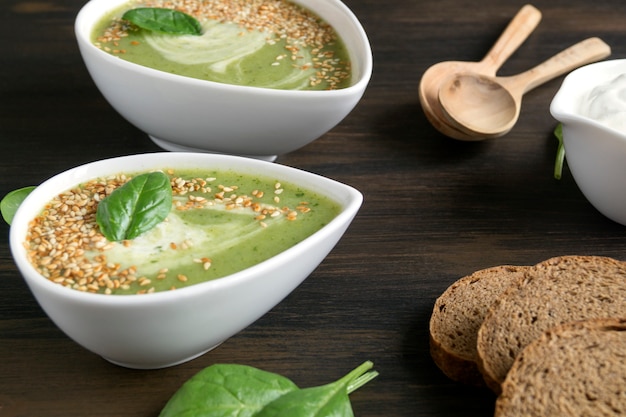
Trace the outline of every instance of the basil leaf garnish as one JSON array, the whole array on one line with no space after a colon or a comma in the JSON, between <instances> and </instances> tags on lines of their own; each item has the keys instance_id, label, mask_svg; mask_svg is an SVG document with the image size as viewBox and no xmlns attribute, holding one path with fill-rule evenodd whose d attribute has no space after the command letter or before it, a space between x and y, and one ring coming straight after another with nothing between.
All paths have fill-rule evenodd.
<instances>
[{"instance_id":1,"label":"basil leaf garnish","mask_svg":"<svg viewBox=\"0 0 626 417\"><path fill-rule=\"evenodd\" d=\"M169 177L161 172L152 172L136 176L115 190L98 204L96 215L96 221L103 235L110 241L130 240L151 229L164 220L168 215L172 206L172 190Z\"/></svg>"},{"instance_id":2,"label":"basil leaf garnish","mask_svg":"<svg viewBox=\"0 0 626 417\"><path fill-rule=\"evenodd\" d=\"M0 201L0 209L2 216L6 223L10 225L16 212L23 201L36 187L30 186L11 191Z\"/></svg>"},{"instance_id":3,"label":"basil leaf garnish","mask_svg":"<svg viewBox=\"0 0 626 417\"><path fill-rule=\"evenodd\" d=\"M201 24L193 17L185 13L176 10L165 8L157 8L143 7L129 10L123 14L122 19L130 22L143 29L166 34L181 35L200 35L202 32Z\"/></svg>"},{"instance_id":4,"label":"basil leaf garnish","mask_svg":"<svg viewBox=\"0 0 626 417\"><path fill-rule=\"evenodd\" d=\"M298 388L293 382L282 376L245 365L229 364L216 364L208 367L198 373L186 382L171 398L161 412L159 417L184 417L191 416L214 417L250 417L255 415L267 404L279 397Z\"/></svg>"}]
</instances>

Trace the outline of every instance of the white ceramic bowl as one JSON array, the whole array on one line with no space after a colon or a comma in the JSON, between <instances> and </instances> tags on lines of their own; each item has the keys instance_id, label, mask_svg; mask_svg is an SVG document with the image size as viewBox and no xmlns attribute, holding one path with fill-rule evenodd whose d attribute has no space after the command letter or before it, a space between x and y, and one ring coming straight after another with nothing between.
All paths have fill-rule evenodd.
<instances>
[{"instance_id":1,"label":"white ceramic bowl","mask_svg":"<svg viewBox=\"0 0 626 417\"><path fill-rule=\"evenodd\" d=\"M79 48L88 70L98 88L111 105L128 121L149 135L156 144L169 151L201 151L242 155L272 160L278 155L293 151L311 142L326 133L346 117L361 99L372 74L372 53L366 33L353 13L340 0L292 0L311 10L333 26L345 43L352 61L353 78L351 87L330 91L292 91L230 85L184 77L148 68L119 59L95 47L90 40L90 35L96 22L104 15L129 0L91 0L80 11L74 24Z\"/></svg>"},{"instance_id":2,"label":"white ceramic bowl","mask_svg":"<svg viewBox=\"0 0 626 417\"><path fill-rule=\"evenodd\" d=\"M551 104L550 111L555 118L562 123L566 159L572 175L583 194L595 208L607 217L626 226L626 133L616 130L586 116L581 105L588 101L588 95L594 87L607 83L619 75L626 73L626 60L610 60L588 65L572 72L566 77Z\"/></svg>"},{"instance_id":3,"label":"white ceramic bowl","mask_svg":"<svg viewBox=\"0 0 626 417\"><path fill-rule=\"evenodd\" d=\"M210 350L252 323L276 305L302 282L318 265L338 242L356 214L362 202L362 195L352 187L311 173L278 164L247 158L223 155L196 153L170 153L164 152L115 158L91 163L68 170L47 180L32 192L19 208L13 220L10 231L10 244L14 260L35 297L43 309L60 329L82 346L112 362L126 367L146 369L172 366L192 359ZM61 192L89 179L127 171L137 171L170 167L176 169L198 168L231 169L239 172L281 178L339 202L342 210L338 216L319 231L287 250L259 264L229 276L172 291L140 295L107 295L82 292L53 283L39 274L27 260L24 245L28 224L39 213L46 203Z\"/></svg>"}]
</instances>

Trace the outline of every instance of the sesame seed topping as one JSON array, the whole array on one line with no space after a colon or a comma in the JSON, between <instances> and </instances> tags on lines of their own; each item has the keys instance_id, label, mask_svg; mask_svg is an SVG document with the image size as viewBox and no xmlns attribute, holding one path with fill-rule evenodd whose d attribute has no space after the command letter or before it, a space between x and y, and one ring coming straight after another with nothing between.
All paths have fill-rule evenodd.
<instances>
[{"instance_id":1,"label":"sesame seed topping","mask_svg":"<svg viewBox=\"0 0 626 417\"><path fill-rule=\"evenodd\" d=\"M158 7L174 9L190 15L202 22L210 20L226 23L237 24L242 30L239 36L244 36L248 32L259 31L268 34L266 41L268 45L273 45L280 41L285 41L285 53L278 54L269 65L275 67L280 65L280 61L287 59L294 62L294 68L306 71L312 68L316 69L310 80L310 86L315 87L323 83L326 90L338 89L351 75L350 62L344 62L336 57L332 49L327 49L338 43L338 36L332 27L312 12L296 4L286 0L134 0L129 3L129 8L138 7ZM118 47L120 40L127 37L134 27L128 22L115 18L97 39L95 45L109 53L123 55L128 51ZM301 52L305 48L311 51L313 62L303 62L303 56ZM137 47L142 43L134 40L130 42L131 47Z\"/></svg>"},{"instance_id":2,"label":"sesame seed topping","mask_svg":"<svg viewBox=\"0 0 626 417\"><path fill-rule=\"evenodd\" d=\"M81 291L108 294L114 294L116 290L131 291L140 294L155 292L153 282L175 279L178 283L186 283L192 279L184 274L170 274L167 266L150 275L140 272L135 265L125 266L107 259L107 252L114 248L132 248L133 241L110 242L102 235L96 222L96 213L99 202L132 177L125 175L118 175L89 181L60 194L47 204L41 214L30 222L25 244L29 260L39 273L54 283ZM257 189L248 194L241 192L237 184L215 187L222 190L220 197L214 196L207 185L216 179L185 179L174 175L174 170L167 170L171 178L170 182L175 200L174 206L176 210L199 209L218 204L226 209L248 211L252 219L263 228L268 227L267 220L282 217L290 221L296 220L298 214L311 211L306 202L301 202L295 208L279 207L260 200L266 192ZM195 245L191 238L180 242L171 242L168 249L180 251L182 256ZM188 260L200 265L205 272L212 268L213 262L210 256L200 256ZM268 186L275 191L284 189L280 184Z\"/></svg>"}]
</instances>

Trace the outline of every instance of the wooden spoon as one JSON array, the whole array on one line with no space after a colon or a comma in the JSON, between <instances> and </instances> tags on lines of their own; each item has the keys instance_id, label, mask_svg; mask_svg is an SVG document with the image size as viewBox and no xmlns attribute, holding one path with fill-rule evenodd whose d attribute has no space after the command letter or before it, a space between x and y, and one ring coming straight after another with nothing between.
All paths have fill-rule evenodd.
<instances>
[{"instance_id":1,"label":"wooden spoon","mask_svg":"<svg viewBox=\"0 0 626 417\"><path fill-rule=\"evenodd\" d=\"M438 95L442 83L453 74L466 71L480 73L487 75L494 76L503 63L512 55L533 31L541 20L541 12L532 5L525 5L518 12L484 58L478 62L448 61L435 64L426 70L421 79L419 87L419 97L424 113L431 124L444 135L460 140L478 140L473 136L468 134L449 124L439 104Z\"/></svg>"},{"instance_id":2,"label":"wooden spoon","mask_svg":"<svg viewBox=\"0 0 626 417\"><path fill-rule=\"evenodd\" d=\"M518 119L523 95L538 86L578 67L601 59L610 55L610 47L598 38L590 38L572 46L533 68L515 76L495 77L479 73L465 72L450 76L442 85L439 94L439 101L449 122L461 131L478 139L501 136L510 131Z\"/></svg>"}]
</instances>

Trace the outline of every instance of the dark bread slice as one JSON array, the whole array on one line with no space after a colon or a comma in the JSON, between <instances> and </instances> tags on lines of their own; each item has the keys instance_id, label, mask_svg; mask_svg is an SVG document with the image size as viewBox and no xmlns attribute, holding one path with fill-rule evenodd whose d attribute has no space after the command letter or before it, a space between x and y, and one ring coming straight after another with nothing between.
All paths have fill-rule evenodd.
<instances>
[{"instance_id":1,"label":"dark bread slice","mask_svg":"<svg viewBox=\"0 0 626 417\"><path fill-rule=\"evenodd\" d=\"M476 341L478 330L492 302L496 300L514 280L521 278L525 270L530 267L504 265L488 268L473 273L460 279L454 283L436 300L431 317L429 326L430 340L430 353L435 363L445 375L455 381L476 386L484 386L485 383L476 363L478 359L476 348Z\"/></svg>"},{"instance_id":2,"label":"dark bread slice","mask_svg":"<svg viewBox=\"0 0 626 417\"><path fill-rule=\"evenodd\" d=\"M493 305L479 329L477 342L478 362L479 368L488 386L496 393L500 393L500 387L515 359L522 349L548 329L567 322L603 317L621 317L626 310L626 263L608 257L590 256L564 256L550 259L540 263L527 270L523 278L511 285Z\"/></svg>"},{"instance_id":3,"label":"dark bread slice","mask_svg":"<svg viewBox=\"0 0 626 417\"><path fill-rule=\"evenodd\" d=\"M565 416L572 417L576 416L615 417L626 415L626 318L615 319L593 319L561 325L545 332L537 339L529 344L517 357L502 386L502 393L496 401L495 417L510 417L525 416L532 417Z\"/></svg>"}]
</instances>

